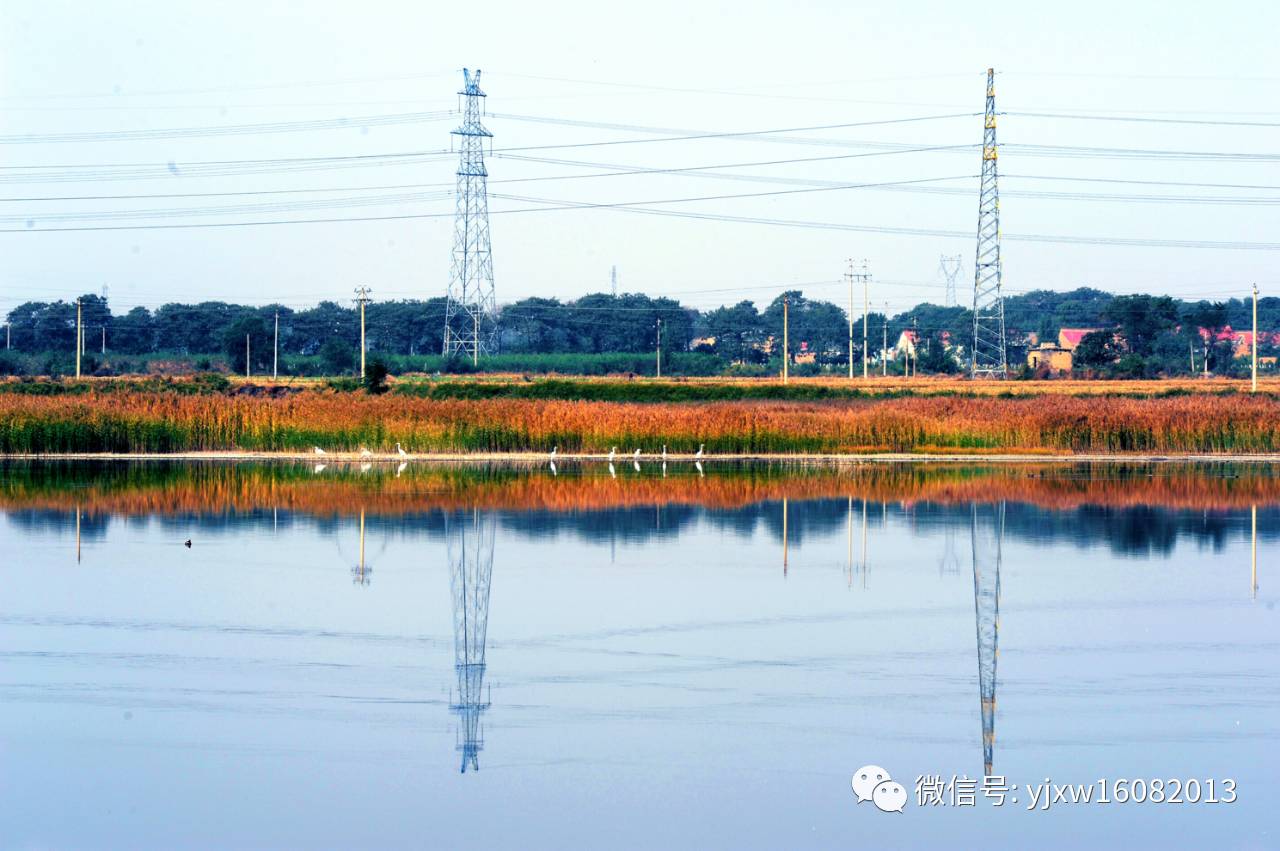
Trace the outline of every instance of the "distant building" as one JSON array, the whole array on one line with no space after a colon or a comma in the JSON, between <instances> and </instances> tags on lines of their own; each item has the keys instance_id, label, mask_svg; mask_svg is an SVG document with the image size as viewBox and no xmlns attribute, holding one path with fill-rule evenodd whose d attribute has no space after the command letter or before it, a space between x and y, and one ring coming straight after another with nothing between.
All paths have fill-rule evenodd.
<instances>
[{"instance_id":1,"label":"distant building","mask_svg":"<svg viewBox=\"0 0 1280 851\"><path fill-rule=\"evenodd\" d=\"M1033 369L1044 367L1055 371L1070 372L1073 367L1073 355L1072 350L1050 343L1042 343L1037 347L1030 350L1027 355L1027 365Z\"/></svg>"},{"instance_id":2,"label":"distant building","mask_svg":"<svg viewBox=\"0 0 1280 851\"><path fill-rule=\"evenodd\" d=\"M1084 337L1090 333L1105 330L1097 328L1064 328L1059 331L1058 342L1056 348L1070 352L1074 352Z\"/></svg>"},{"instance_id":3,"label":"distant building","mask_svg":"<svg viewBox=\"0 0 1280 851\"><path fill-rule=\"evenodd\" d=\"M914 359L916 356L917 345L919 337L916 331L908 329L901 332L896 344L891 350L893 357L907 356Z\"/></svg>"},{"instance_id":4,"label":"distant building","mask_svg":"<svg viewBox=\"0 0 1280 851\"><path fill-rule=\"evenodd\" d=\"M1251 356L1254 336L1252 331L1235 331L1228 324L1214 336L1214 342L1231 342L1233 350L1233 356L1238 358ZM1280 333L1260 332L1259 337L1259 345L1264 345L1269 342L1280 345ZM1198 332L1202 340L1208 342L1211 333L1206 329L1201 327Z\"/></svg>"},{"instance_id":5,"label":"distant building","mask_svg":"<svg viewBox=\"0 0 1280 851\"><path fill-rule=\"evenodd\" d=\"M816 352L810 348L807 342L803 341L799 345L799 351L793 356L793 362L797 364L816 363Z\"/></svg>"},{"instance_id":6,"label":"distant building","mask_svg":"<svg viewBox=\"0 0 1280 851\"><path fill-rule=\"evenodd\" d=\"M699 346L705 346L709 348L714 348L717 340L715 336L698 337L690 341L690 350L697 350Z\"/></svg>"}]
</instances>

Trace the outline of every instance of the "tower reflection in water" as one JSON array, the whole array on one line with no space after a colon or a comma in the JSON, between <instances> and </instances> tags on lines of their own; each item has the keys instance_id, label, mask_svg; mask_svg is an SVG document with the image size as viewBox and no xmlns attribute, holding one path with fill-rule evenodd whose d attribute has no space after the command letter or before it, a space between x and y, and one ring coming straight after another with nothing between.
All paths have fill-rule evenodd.
<instances>
[{"instance_id":1,"label":"tower reflection in water","mask_svg":"<svg viewBox=\"0 0 1280 851\"><path fill-rule=\"evenodd\" d=\"M456 749L461 753L460 771L479 770L478 756L483 747L482 713L490 706L484 691L485 647L497 515L473 510L470 515L456 514L446 518L446 548L451 570L450 577L452 597L457 695L450 708L459 718Z\"/></svg>"},{"instance_id":2,"label":"tower reflection in water","mask_svg":"<svg viewBox=\"0 0 1280 851\"><path fill-rule=\"evenodd\" d=\"M975 610L984 770L984 776L992 776L995 733L996 679L998 652L1000 577L1005 514L1005 503L1001 502L991 506L980 506L975 502L972 507L971 531ZM979 511L993 513L989 523L984 519L980 524Z\"/></svg>"}]
</instances>

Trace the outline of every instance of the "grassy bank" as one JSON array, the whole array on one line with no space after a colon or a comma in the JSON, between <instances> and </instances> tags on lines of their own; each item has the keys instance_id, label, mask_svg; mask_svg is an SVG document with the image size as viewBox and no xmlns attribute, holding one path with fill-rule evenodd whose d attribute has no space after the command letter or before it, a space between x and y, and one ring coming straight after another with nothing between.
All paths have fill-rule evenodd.
<instances>
[{"instance_id":1,"label":"grassy bank","mask_svg":"<svg viewBox=\"0 0 1280 851\"><path fill-rule=\"evenodd\" d=\"M1270 394L1127 396L882 396L813 401L745 400L698 402L633 402L514 398L464 399L419 398L407 393L378 396L308 390L282 395L236 392L182 393L114 387L108 392L92 387L73 394L0 394L0 453L161 452L216 450L276 451L353 450L361 446L385 452L399 442L412 452L541 452L559 445L561 452L603 452L616 445L623 450L690 452L705 444L708 452L728 454L906 452L1270 453L1280 451L1280 399Z\"/></svg>"}]
</instances>

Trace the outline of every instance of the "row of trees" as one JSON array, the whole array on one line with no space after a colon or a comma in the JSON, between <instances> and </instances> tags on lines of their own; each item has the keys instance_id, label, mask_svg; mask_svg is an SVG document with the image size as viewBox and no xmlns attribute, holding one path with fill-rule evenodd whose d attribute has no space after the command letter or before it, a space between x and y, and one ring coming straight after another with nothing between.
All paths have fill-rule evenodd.
<instances>
[{"instance_id":1,"label":"row of trees","mask_svg":"<svg viewBox=\"0 0 1280 851\"><path fill-rule=\"evenodd\" d=\"M498 348L507 353L598 355L623 352L653 352L660 324L664 351L699 350L727 364L763 365L779 360L785 300L789 317L791 352L813 353L818 369L848 362L849 316L841 306L790 290L761 307L749 300L703 312L680 304L677 300L640 294L590 294L574 300L528 298L501 307L497 319ZM319 358L330 372L348 371L355 362L360 330L357 308L327 301L300 311L282 305L248 306L225 302L169 303L152 310L138 306L117 314L103 297L87 294L80 301L88 348L99 349L102 334L111 355L223 356L236 371L244 368L246 335L256 372L270 367L277 319L281 357ZM1117 296L1086 287L1065 293L1037 291L1005 299L1010 365L1022 364L1030 339L1053 340L1064 326L1109 329L1085 341L1075 358L1079 367L1105 372L1168 374L1188 372L1203 327L1216 337L1225 327L1250 328L1252 303L1242 298L1218 303L1180 301L1167 296ZM919 368L926 373L959 370L973 326L969 309L924 303L893 316L873 312L868 318L870 356L877 359L884 338L892 348L903 330L918 332ZM439 355L443 342L445 299L370 302L366 309L367 343L371 354L389 356ZM7 315L10 347L22 352L70 352L75 344L76 302L31 302L18 306ZM1260 300L1260 328L1280 329L1280 297ZM1230 344L1209 346L1210 368L1221 372L1231 368ZM853 358L862 359L862 316L855 316Z\"/></svg>"}]
</instances>

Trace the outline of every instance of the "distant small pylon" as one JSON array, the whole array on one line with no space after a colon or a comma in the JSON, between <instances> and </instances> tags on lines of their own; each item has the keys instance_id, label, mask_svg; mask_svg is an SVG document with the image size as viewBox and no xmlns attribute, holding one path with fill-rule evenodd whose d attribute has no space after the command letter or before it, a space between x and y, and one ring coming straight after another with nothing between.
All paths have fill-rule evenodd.
<instances>
[{"instance_id":1,"label":"distant small pylon","mask_svg":"<svg viewBox=\"0 0 1280 851\"><path fill-rule=\"evenodd\" d=\"M944 306L949 307L958 306L957 282L962 269L962 255L940 255L939 271L945 282Z\"/></svg>"}]
</instances>

